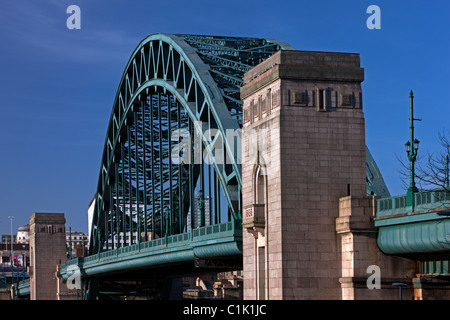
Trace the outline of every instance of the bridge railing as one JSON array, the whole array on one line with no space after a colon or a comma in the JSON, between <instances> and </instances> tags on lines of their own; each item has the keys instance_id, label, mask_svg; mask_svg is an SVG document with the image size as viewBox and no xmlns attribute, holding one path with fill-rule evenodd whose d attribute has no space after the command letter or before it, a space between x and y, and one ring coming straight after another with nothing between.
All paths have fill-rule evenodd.
<instances>
[{"instance_id":1,"label":"bridge railing","mask_svg":"<svg viewBox=\"0 0 450 320\"><path fill-rule=\"evenodd\" d=\"M240 220L233 220L225 223L212 225L199 228L193 230L193 237L206 236L206 235L217 234L225 232L229 232L235 230L236 228L236 224L240 223Z\"/></svg>"},{"instance_id":2,"label":"bridge railing","mask_svg":"<svg viewBox=\"0 0 450 320\"><path fill-rule=\"evenodd\" d=\"M74 258L70 260L68 260L63 264L67 267L74 265L78 265L80 261L81 262L82 262L84 258L82 257L76 257L78 258Z\"/></svg>"},{"instance_id":3,"label":"bridge railing","mask_svg":"<svg viewBox=\"0 0 450 320\"><path fill-rule=\"evenodd\" d=\"M30 284L30 278L26 278L28 279L25 279L21 281L16 283L17 288L21 289L29 286Z\"/></svg>"},{"instance_id":4,"label":"bridge railing","mask_svg":"<svg viewBox=\"0 0 450 320\"><path fill-rule=\"evenodd\" d=\"M438 189L436 190L419 192L414 194L415 198L415 212L425 211L441 207L450 206L450 192L443 189ZM380 217L392 215L399 213L405 213L408 209L406 202L406 195L397 196L388 198L377 199L377 217Z\"/></svg>"}]
</instances>

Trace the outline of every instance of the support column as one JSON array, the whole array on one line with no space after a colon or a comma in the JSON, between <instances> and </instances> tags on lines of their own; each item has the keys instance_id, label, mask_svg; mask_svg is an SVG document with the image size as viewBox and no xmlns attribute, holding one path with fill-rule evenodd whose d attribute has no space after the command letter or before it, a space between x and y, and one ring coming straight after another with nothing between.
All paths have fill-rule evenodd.
<instances>
[{"instance_id":1,"label":"support column","mask_svg":"<svg viewBox=\"0 0 450 320\"><path fill-rule=\"evenodd\" d=\"M66 260L66 250L65 219L63 213L36 213L31 216L29 224L30 230L30 300L56 300L58 288L56 276L57 266Z\"/></svg>"},{"instance_id":2,"label":"support column","mask_svg":"<svg viewBox=\"0 0 450 320\"><path fill-rule=\"evenodd\" d=\"M398 287L391 285L397 282L405 283L409 286L402 289L404 299L413 299L412 278L415 273L415 262L412 260L383 254L379 249L377 243L378 230L374 226L373 220L376 210L376 197L370 196L357 197L347 196L339 199L339 216L336 220L336 231L341 240L341 261L342 271L339 279L343 300L359 300L363 299L378 300L398 300Z\"/></svg>"},{"instance_id":3,"label":"support column","mask_svg":"<svg viewBox=\"0 0 450 320\"><path fill-rule=\"evenodd\" d=\"M357 54L296 51L290 50L277 52L246 73L241 91L243 103L242 181L244 280L244 299L256 299L261 296L261 287L264 283L260 276L262 266L260 257L264 248L267 291L266 299L341 299L341 290L339 279L341 275L340 241L335 228L335 220L339 215L339 199L347 194L349 184L353 195L360 197L366 194L366 155L361 83L365 77ZM264 226L264 245L258 243L255 250L255 232ZM261 180L266 184L266 194L261 199Z\"/></svg>"}]
</instances>

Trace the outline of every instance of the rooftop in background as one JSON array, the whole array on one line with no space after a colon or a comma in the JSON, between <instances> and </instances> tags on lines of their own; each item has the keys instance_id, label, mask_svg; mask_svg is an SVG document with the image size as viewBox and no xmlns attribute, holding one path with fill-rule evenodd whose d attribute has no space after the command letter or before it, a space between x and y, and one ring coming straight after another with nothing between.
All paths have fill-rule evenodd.
<instances>
[{"instance_id":1,"label":"rooftop in background","mask_svg":"<svg viewBox=\"0 0 450 320\"><path fill-rule=\"evenodd\" d=\"M27 224L25 225L24 225L18 228L18 231L28 231L29 233L29 225Z\"/></svg>"}]
</instances>

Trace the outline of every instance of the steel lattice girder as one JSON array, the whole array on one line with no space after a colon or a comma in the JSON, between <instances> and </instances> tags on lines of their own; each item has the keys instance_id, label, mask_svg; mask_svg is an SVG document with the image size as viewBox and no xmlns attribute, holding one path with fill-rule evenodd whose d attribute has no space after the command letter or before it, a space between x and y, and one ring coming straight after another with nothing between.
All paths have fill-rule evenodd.
<instances>
[{"instance_id":1,"label":"steel lattice girder","mask_svg":"<svg viewBox=\"0 0 450 320\"><path fill-rule=\"evenodd\" d=\"M225 137L225 130L230 129L236 131L240 130L242 121L242 103L239 98L239 91L244 73L278 50L294 48L273 40L250 38L215 37L161 34L155 34L144 39L133 52L123 74L116 96L109 124L103 153L92 221L90 254L100 252L106 240L121 231L136 230L140 227L142 215L139 206L135 206L137 221L129 212L133 210L133 203L147 199L148 193L152 193L151 214L144 219L144 226L152 223L152 232L159 223L159 236L164 235L163 225L167 228L162 218L166 198L174 199L170 196L175 191L178 201L189 206L193 199L188 190L198 178L199 173L185 174L186 167L173 167L166 162L169 158L170 148L167 143L173 130L193 126L200 135L206 149L220 143L223 149L223 163L213 163L215 173L221 185L223 193L233 217L239 217L241 181L240 165L236 160L236 153ZM177 126L163 128L161 120L165 116L165 122L172 113L167 106L173 103L178 111L178 118L183 117ZM217 129L218 133L212 141L203 135L206 129ZM159 97L159 104L146 106L148 97ZM145 181L142 192L137 184L142 181L141 172ZM145 165L152 165L151 174L145 169ZM165 100L166 106L161 106L161 99ZM181 231L181 217L177 222ZM231 159L231 163L226 162L227 155ZM185 207L183 215L188 214ZM170 229L169 233L179 231ZM170 223L175 224L175 218Z\"/></svg>"},{"instance_id":2,"label":"steel lattice girder","mask_svg":"<svg viewBox=\"0 0 450 320\"><path fill-rule=\"evenodd\" d=\"M184 217L193 201L192 187L202 171L193 166L170 166L170 135L178 128L200 133L204 148L208 150L219 143L224 151L223 160L228 156L231 162L214 163L214 172L233 217L240 218L241 169L232 146L224 137L227 129L237 131L242 127L242 103L240 93L244 73L277 51L285 49L294 50L290 45L272 39L164 34L153 34L141 41L129 59L119 85L111 114L102 156L91 229L90 254L99 253L108 237L118 236L119 232L137 230L144 220L144 230L151 225L152 233L159 227L159 236L180 232L185 224ZM373 191L377 194L386 193L387 189L371 156L368 152L367 167L371 174L367 175L368 193ZM133 203L142 203L151 198L151 210L142 209L135 204L136 222L132 216ZM164 210L173 211L181 211L181 216L175 217L173 213L167 221L162 220ZM202 133L211 129L218 129L218 134L211 140Z\"/></svg>"}]
</instances>

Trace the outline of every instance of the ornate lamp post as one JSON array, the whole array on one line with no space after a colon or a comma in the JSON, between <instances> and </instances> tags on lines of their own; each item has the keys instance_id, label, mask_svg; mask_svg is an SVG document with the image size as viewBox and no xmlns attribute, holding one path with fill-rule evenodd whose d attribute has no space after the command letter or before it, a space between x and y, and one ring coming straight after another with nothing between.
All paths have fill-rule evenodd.
<instances>
[{"instance_id":1,"label":"ornate lamp post","mask_svg":"<svg viewBox=\"0 0 450 320\"><path fill-rule=\"evenodd\" d=\"M73 259L72 258L72 242L71 231L71 227L69 227L69 254L68 252L69 256L69 260Z\"/></svg>"},{"instance_id":2,"label":"ornate lamp post","mask_svg":"<svg viewBox=\"0 0 450 320\"><path fill-rule=\"evenodd\" d=\"M448 189L449 185L449 167L450 159L448 154L446 157L445 177L445 185Z\"/></svg>"},{"instance_id":3,"label":"ornate lamp post","mask_svg":"<svg viewBox=\"0 0 450 320\"><path fill-rule=\"evenodd\" d=\"M415 207L415 203L414 194L418 192L418 190L415 184L415 163L419 147L419 140L414 138L414 121L421 121L421 119L415 119L413 115L413 99L414 97L411 89L410 96L410 140L405 143L405 147L410 165L410 185L408 189L407 194L406 205L412 207L411 212L414 212Z\"/></svg>"}]
</instances>

